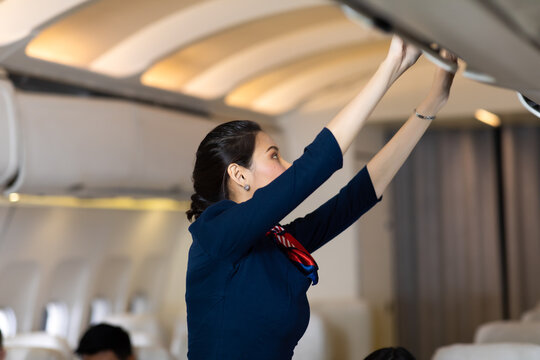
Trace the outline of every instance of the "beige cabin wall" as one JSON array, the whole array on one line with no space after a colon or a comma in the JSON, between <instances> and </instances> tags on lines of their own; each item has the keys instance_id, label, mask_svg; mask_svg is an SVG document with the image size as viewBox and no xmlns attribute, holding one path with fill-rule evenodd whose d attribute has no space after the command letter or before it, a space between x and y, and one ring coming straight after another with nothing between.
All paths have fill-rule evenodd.
<instances>
[{"instance_id":1,"label":"beige cabin wall","mask_svg":"<svg viewBox=\"0 0 540 360\"><path fill-rule=\"evenodd\" d=\"M10 207L12 212L8 221L3 222L0 252L0 288L10 290L0 292L0 306L14 307L18 322L18 332L30 332L39 329L43 308L49 301L65 301L70 311L69 342L73 347L77 342L79 335L87 328L90 302L97 297L105 297L111 301L115 312L127 312L130 300L135 294L143 293L149 301L150 311L160 310L168 292L182 292L182 279L175 283L179 288L171 289L166 279L176 265L172 250L180 245L182 230L182 212L68 208L49 206L33 206L18 204L0 207L0 214ZM168 334L173 323L177 318L182 306L183 295L177 302L177 310L170 314L170 321L164 324ZM148 272L148 264L158 265L164 271Z\"/></svg>"}]
</instances>

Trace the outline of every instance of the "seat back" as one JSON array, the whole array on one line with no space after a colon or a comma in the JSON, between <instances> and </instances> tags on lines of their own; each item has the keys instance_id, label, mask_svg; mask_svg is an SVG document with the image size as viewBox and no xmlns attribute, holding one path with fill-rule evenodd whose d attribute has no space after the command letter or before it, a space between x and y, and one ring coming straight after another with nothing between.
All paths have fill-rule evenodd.
<instances>
[{"instance_id":1,"label":"seat back","mask_svg":"<svg viewBox=\"0 0 540 360\"><path fill-rule=\"evenodd\" d=\"M525 322L540 322L540 308L535 308L535 309L528 311L522 315L522 321Z\"/></svg>"},{"instance_id":2,"label":"seat back","mask_svg":"<svg viewBox=\"0 0 540 360\"><path fill-rule=\"evenodd\" d=\"M186 319L179 319L175 325L171 342L170 351L173 357L177 360L187 360L188 342L188 336L187 323Z\"/></svg>"},{"instance_id":3,"label":"seat back","mask_svg":"<svg viewBox=\"0 0 540 360\"><path fill-rule=\"evenodd\" d=\"M338 301L334 300L332 301L313 301L309 304L313 314L317 314L324 322L326 335L327 346L330 352L329 358L345 360L350 359L362 359L372 351L372 333L371 314L368 306L366 302L359 300Z\"/></svg>"},{"instance_id":4,"label":"seat back","mask_svg":"<svg viewBox=\"0 0 540 360\"><path fill-rule=\"evenodd\" d=\"M459 344L438 348L431 360L482 360L486 359L493 360L536 360L540 359L540 346L531 344L499 343L495 344Z\"/></svg>"},{"instance_id":5,"label":"seat back","mask_svg":"<svg viewBox=\"0 0 540 360\"><path fill-rule=\"evenodd\" d=\"M316 313L311 312L311 314L309 323L307 329L294 350L293 360L324 360L328 359L331 351L328 339L328 333L326 327L326 325L321 317Z\"/></svg>"},{"instance_id":6,"label":"seat back","mask_svg":"<svg viewBox=\"0 0 540 360\"><path fill-rule=\"evenodd\" d=\"M66 360L71 359L73 353L65 339L43 332L36 332L32 333L28 333L18 334L13 337L6 338L4 343L8 360L31 359L42 360Z\"/></svg>"},{"instance_id":7,"label":"seat back","mask_svg":"<svg viewBox=\"0 0 540 360\"><path fill-rule=\"evenodd\" d=\"M172 358L165 348L154 346L149 346L147 347L136 347L135 352L137 356L137 360L172 360Z\"/></svg>"},{"instance_id":8,"label":"seat back","mask_svg":"<svg viewBox=\"0 0 540 360\"><path fill-rule=\"evenodd\" d=\"M478 328L475 335L475 343L527 343L540 345L540 323L530 322L508 321L498 321L485 324Z\"/></svg>"},{"instance_id":9,"label":"seat back","mask_svg":"<svg viewBox=\"0 0 540 360\"><path fill-rule=\"evenodd\" d=\"M69 360L64 355L56 351L48 349L26 348L6 348L6 360Z\"/></svg>"}]
</instances>

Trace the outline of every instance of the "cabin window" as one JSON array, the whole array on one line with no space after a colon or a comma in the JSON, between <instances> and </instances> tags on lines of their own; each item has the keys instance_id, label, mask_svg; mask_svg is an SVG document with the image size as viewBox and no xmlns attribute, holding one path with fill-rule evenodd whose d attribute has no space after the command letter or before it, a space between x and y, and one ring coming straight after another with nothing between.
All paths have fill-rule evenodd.
<instances>
[{"instance_id":1,"label":"cabin window","mask_svg":"<svg viewBox=\"0 0 540 360\"><path fill-rule=\"evenodd\" d=\"M133 297L130 302L129 309L130 312L134 314L141 314L146 313L150 310L149 307L149 303L148 298L145 294L141 293L136 293Z\"/></svg>"},{"instance_id":2,"label":"cabin window","mask_svg":"<svg viewBox=\"0 0 540 360\"><path fill-rule=\"evenodd\" d=\"M97 324L103 322L106 316L110 314L112 309L111 302L107 299L100 297L94 299L91 304L90 313L90 324Z\"/></svg>"},{"instance_id":3,"label":"cabin window","mask_svg":"<svg viewBox=\"0 0 540 360\"><path fill-rule=\"evenodd\" d=\"M58 302L54 301L47 304L44 311L43 319L42 330L50 334L62 337L66 337L68 333L68 325L69 313L67 304L63 302Z\"/></svg>"},{"instance_id":4,"label":"cabin window","mask_svg":"<svg viewBox=\"0 0 540 360\"><path fill-rule=\"evenodd\" d=\"M4 337L9 337L15 335L17 330L17 322L15 312L10 308L5 307L0 309L0 329Z\"/></svg>"}]
</instances>

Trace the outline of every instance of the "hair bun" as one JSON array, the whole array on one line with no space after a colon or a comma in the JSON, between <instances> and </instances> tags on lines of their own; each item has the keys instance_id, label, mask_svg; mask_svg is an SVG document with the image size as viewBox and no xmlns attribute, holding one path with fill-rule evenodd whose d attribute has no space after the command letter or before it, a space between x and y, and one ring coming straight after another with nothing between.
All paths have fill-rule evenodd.
<instances>
[{"instance_id":1,"label":"hair bun","mask_svg":"<svg viewBox=\"0 0 540 360\"><path fill-rule=\"evenodd\" d=\"M207 201L205 198L200 195L196 193L191 196L191 204L190 208L186 213L189 221L192 221L193 217L196 220L202 213L206 208L212 204L212 202Z\"/></svg>"}]
</instances>

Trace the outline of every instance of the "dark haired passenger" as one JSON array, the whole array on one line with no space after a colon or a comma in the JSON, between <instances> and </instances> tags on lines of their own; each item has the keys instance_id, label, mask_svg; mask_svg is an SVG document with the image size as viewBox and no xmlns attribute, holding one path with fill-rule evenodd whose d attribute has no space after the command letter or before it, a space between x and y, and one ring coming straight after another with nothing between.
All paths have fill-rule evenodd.
<instances>
[{"instance_id":1,"label":"dark haired passenger","mask_svg":"<svg viewBox=\"0 0 540 360\"><path fill-rule=\"evenodd\" d=\"M415 357L408 351L402 347L388 347L386 348L378 349L366 357L364 360L415 360Z\"/></svg>"},{"instance_id":2,"label":"dark haired passenger","mask_svg":"<svg viewBox=\"0 0 540 360\"><path fill-rule=\"evenodd\" d=\"M84 360L135 360L129 334L120 327L102 323L90 327L83 335L75 352L78 355Z\"/></svg>"},{"instance_id":3,"label":"dark haired passenger","mask_svg":"<svg viewBox=\"0 0 540 360\"><path fill-rule=\"evenodd\" d=\"M396 79L416 62L420 54L419 50L394 37L387 57L359 95L330 122L292 165L282 158L277 143L256 124L250 121L233 121L218 126L205 137L197 150L193 175L194 191L191 207L187 214L189 220L195 220L189 227L193 240L189 253L186 289L188 325L188 358L192 360L291 359L295 346L305 331L309 321L309 308L306 291L318 282L317 265L311 254L350 226L364 213L377 203L385 189L448 98L453 75L438 69L430 93L418 106L400 130L368 164L334 197L313 212L286 225L278 223L342 166L343 155L347 150L377 103ZM445 58L457 59L445 53Z\"/></svg>"}]
</instances>

